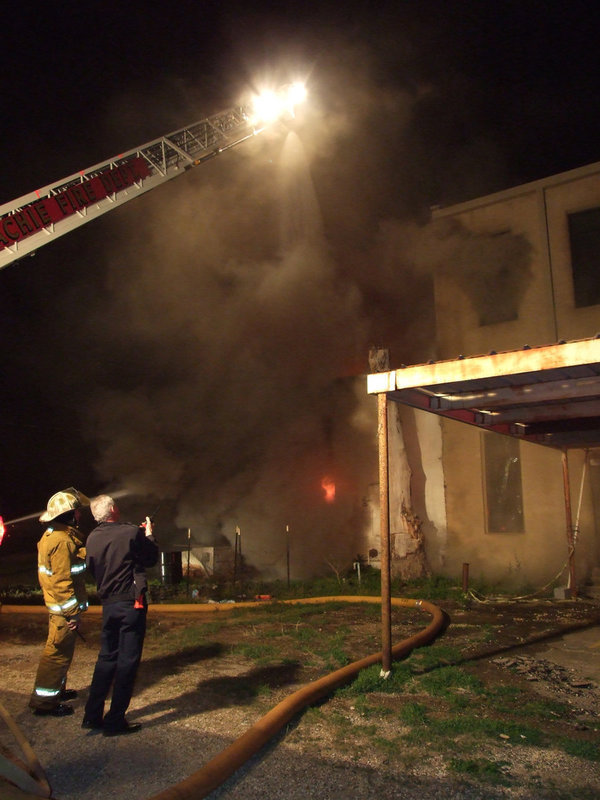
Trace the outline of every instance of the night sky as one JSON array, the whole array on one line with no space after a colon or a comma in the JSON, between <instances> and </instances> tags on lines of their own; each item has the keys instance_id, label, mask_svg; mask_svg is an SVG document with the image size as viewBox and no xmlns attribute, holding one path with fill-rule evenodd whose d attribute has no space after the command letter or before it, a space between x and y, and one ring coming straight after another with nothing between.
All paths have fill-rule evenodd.
<instances>
[{"instance_id":1,"label":"night sky","mask_svg":"<svg viewBox=\"0 0 600 800\"><path fill-rule=\"evenodd\" d=\"M308 83L309 101L295 123L233 150L0 271L2 357L0 513L8 519L42 509L51 493L72 484L90 494L123 486L167 505L179 527L191 525L206 542L242 518L248 528L278 529L300 509L310 525L330 512L309 501L315 474L335 473L339 487L359 486L365 475L352 462L367 446L368 436L350 377L368 372L367 355L370 344L390 346L393 363L422 361L433 354L431 276L415 267L415 253L429 252L420 232L431 205L447 205L600 160L600 119L598 111L598 11L590 3L484 2L467 2L320 3L303 10L298 3L179 2L174 4L24 3L3 18L0 203L236 104L248 90L301 77ZM326 520L335 534L348 529L360 512L340 496L338 517Z\"/></svg>"}]
</instances>

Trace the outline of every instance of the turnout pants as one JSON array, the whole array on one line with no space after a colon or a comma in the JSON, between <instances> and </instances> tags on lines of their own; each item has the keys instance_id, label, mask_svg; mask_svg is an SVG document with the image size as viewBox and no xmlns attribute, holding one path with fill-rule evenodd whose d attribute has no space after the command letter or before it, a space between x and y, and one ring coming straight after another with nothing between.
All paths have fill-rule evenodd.
<instances>
[{"instance_id":1,"label":"turnout pants","mask_svg":"<svg viewBox=\"0 0 600 800\"><path fill-rule=\"evenodd\" d=\"M134 600L103 604L103 622L100 651L93 674L89 697L85 707L85 719L98 723L103 719L105 702L112 685L112 696L109 710L104 717L104 727L118 727L124 723L126 711L129 705L141 656L146 627L146 608L134 608Z\"/></svg>"},{"instance_id":2,"label":"turnout pants","mask_svg":"<svg viewBox=\"0 0 600 800\"><path fill-rule=\"evenodd\" d=\"M65 618L59 615L49 614L49 629L47 641L39 663L35 681L34 689L29 702L29 707L33 709L50 710L59 704L62 692L65 686L67 673L73 657L76 638L76 633L68 628Z\"/></svg>"}]
</instances>

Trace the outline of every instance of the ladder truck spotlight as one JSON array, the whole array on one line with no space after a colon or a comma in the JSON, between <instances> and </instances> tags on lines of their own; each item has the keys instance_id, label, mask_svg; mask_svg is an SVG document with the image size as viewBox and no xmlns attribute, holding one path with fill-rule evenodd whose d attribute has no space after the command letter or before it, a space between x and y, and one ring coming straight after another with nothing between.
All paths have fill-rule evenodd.
<instances>
[{"instance_id":1,"label":"ladder truck spotlight","mask_svg":"<svg viewBox=\"0 0 600 800\"><path fill-rule=\"evenodd\" d=\"M252 103L254 124L262 123L268 124L282 117L294 117L296 107L306 100L307 92L305 85L301 81L286 85L278 90L267 90L254 97Z\"/></svg>"},{"instance_id":2,"label":"ladder truck spotlight","mask_svg":"<svg viewBox=\"0 0 600 800\"><path fill-rule=\"evenodd\" d=\"M306 90L303 84L293 83L257 96L249 103L232 107L225 111L192 124L62 179L0 206L0 269L25 256L33 253L42 246L171 179L260 133L273 123L294 117L295 107L306 98Z\"/></svg>"}]
</instances>

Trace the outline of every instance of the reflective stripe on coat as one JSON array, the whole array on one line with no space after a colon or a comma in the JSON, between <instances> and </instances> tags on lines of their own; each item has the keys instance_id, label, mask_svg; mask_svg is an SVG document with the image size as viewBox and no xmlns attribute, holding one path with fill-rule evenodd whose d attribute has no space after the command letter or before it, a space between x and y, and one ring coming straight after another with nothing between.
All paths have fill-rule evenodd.
<instances>
[{"instance_id":1,"label":"reflective stripe on coat","mask_svg":"<svg viewBox=\"0 0 600 800\"><path fill-rule=\"evenodd\" d=\"M38 579L43 592L45 604L51 613L67 617L73 616L87 609L87 593L84 576L85 572L85 548L76 529L69 526L56 523L47 528L38 543Z\"/></svg>"}]
</instances>

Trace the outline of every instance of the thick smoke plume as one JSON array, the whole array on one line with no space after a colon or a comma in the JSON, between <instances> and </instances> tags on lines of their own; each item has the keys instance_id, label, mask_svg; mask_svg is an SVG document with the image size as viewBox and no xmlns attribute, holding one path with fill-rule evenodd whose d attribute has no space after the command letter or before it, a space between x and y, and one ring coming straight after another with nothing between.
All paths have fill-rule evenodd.
<instances>
[{"instance_id":1,"label":"thick smoke plume","mask_svg":"<svg viewBox=\"0 0 600 800\"><path fill-rule=\"evenodd\" d=\"M340 281L322 231L321 213L296 133L286 133L275 166L266 161L261 148L230 159L223 183L218 169L193 176L185 185L174 185L143 206L144 226L135 225L132 209L120 251L123 259L112 270L113 290L119 310L111 335L121 362L116 372L129 384L100 393L94 405L95 430L105 442L100 470L108 480L123 480L135 491L178 500L178 524L192 528L194 540L210 544L241 527L247 557L262 568L276 569L282 558L285 526L290 525L297 573L337 556L338 541L345 541L344 558L352 558L362 528L360 498L369 483L373 445L368 428L357 412L365 401L349 367L366 345L360 292L352 280ZM337 486L335 510L326 504L320 481L329 474ZM365 462L357 464L352 452L367 454ZM263 146L270 156L278 143L271 142Z\"/></svg>"},{"instance_id":2,"label":"thick smoke plume","mask_svg":"<svg viewBox=\"0 0 600 800\"><path fill-rule=\"evenodd\" d=\"M175 502L177 526L191 529L193 542L211 544L233 539L236 526L242 530L244 556L264 574L282 575L285 567L285 529L290 528L292 575L301 576L325 571L327 563L350 563L364 544L364 533L374 522L366 499L377 476L375 405L366 395L367 353L372 343L391 348L392 366L435 356L432 275L437 268L467 277L467 284L485 286L491 276L511 270L512 258L498 257L494 248L479 247L462 231L419 224L413 184L401 185L415 169L405 145L418 93L394 89L378 81L372 55L361 48L347 46L344 59L320 60L320 91L292 127L281 126L145 196L110 219L111 241L107 248L109 323L104 308L90 324L106 340L105 387L95 393L88 412L89 430L100 451L97 475L108 484L124 484L133 492ZM324 477L336 483L335 502L327 502L322 484ZM518 242L507 250L519 252L519 269L525 260Z\"/></svg>"}]
</instances>

